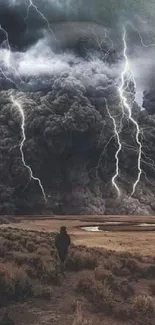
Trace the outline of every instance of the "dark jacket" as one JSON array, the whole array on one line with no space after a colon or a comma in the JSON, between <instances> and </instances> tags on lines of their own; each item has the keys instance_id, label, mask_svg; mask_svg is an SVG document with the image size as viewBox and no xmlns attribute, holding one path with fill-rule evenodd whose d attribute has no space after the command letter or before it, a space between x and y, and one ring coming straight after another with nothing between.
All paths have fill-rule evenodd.
<instances>
[{"instance_id":1,"label":"dark jacket","mask_svg":"<svg viewBox=\"0 0 155 325\"><path fill-rule=\"evenodd\" d=\"M60 232L60 233L56 235L55 241L55 245L58 251L61 252L66 252L67 254L68 248L71 242L70 237L67 233L68 232Z\"/></svg>"}]
</instances>

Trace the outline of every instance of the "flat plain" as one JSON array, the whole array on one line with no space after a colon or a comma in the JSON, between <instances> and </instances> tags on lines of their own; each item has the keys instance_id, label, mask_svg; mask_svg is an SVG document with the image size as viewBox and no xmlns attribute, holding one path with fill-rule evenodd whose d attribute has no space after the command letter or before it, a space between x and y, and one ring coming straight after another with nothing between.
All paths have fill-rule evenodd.
<instances>
[{"instance_id":1,"label":"flat plain","mask_svg":"<svg viewBox=\"0 0 155 325\"><path fill-rule=\"evenodd\" d=\"M18 222L1 225L0 232L0 325L119 325L155 325L155 256L154 252L155 242L155 217L115 216L16 216ZM62 225L66 226L71 236L72 242L66 264L65 278L61 272L58 256L54 244L55 233L57 233Z\"/></svg>"},{"instance_id":2,"label":"flat plain","mask_svg":"<svg viewBox=\"0 0 155 325\"><path fill-rule=\"evenodd\" d=\"M16 224L10 224L9 226L27 230L41 231L46 232L58 232L61 225L65 225L70 233L72 238L72 242L76 245L84 245L88 247L100 247L105 248L109 250L120 251L127 251L133 253L139 253L145 255L155 255L155 217L153 216L147 217L149 216L74 216L39 216L21 216L17 217L20 223ZM94 226L101 226L108 222L114 222L113 226L104 225L105 231L86 231L82 229L83 227ZM122 225L116 225L116 223L121 223L126 225L126 230L124 231ZM137 227L139 223L142 227Z\"/></svg>"}]
</instances>

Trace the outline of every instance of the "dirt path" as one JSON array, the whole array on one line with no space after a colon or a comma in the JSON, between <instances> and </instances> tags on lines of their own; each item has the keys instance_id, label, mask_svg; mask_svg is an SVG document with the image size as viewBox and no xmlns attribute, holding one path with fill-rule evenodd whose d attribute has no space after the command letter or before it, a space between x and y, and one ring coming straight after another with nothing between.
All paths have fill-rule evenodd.
<instances>
[{"instance_id":1,"label":"dirt path","mask_svg":"<svg viewBox=\"0 0 155 325\"><path fill-rule=\"evenodd\" d=\"M62 279L60 286L54 287L53 297L50 301L46 300L38 300L34 299L26 303L18 304L11 305L7 310L9 310L9 316L14 320L16 325L65 325L72 325L76 317L76 310L78 301L81 306L85 319L92 320L92 325L103 325L103 321L105 325L130 325L126 322L127 323L118 322L108 317L104 317L103 314L95 314L92 309L92 305L90 305L83 297L76 294L75 289L75 285L80 273L76 273L66 272L66 278ZM77 323L77 325L82 325L78 323Z\"/></svg>"}]
</instances>

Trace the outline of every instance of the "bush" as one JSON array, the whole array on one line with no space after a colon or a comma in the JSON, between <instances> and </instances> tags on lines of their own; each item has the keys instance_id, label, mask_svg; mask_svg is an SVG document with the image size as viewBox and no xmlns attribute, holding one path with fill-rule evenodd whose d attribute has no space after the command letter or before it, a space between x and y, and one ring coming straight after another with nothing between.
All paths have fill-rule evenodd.
<instances>
[{"instance_id":1,"label":"bush","mask_svg":"<svg viewBox=\"0 0 155 325\"><path fill-rule=\"evenodd\" d=\"M34 286L32 291L32 295L37 298L41 298L49 300L53 295L53 290L48 286L46 286L38 284Z\"/></svg>"},{"instance_id":2,"label":"bush","mask_svg":"<svg viewBox=\"0 0 155 325\"><path fill-rule=\"evenodd\" d=\"M86 250L79 252L75 250L72 250L68 259L66 267L68 267L66 268L73 271L77 271L85 269L94 269L97 267L98 263L97 259L94 253L92 256L91 252L86 251Z\"/></svg>"},{"instance_id":3,"label":"bush","mask_svg":"<svg viewBox=\"0 0 155 325\"><path fill-rule=\"evenodd\" d=\"M36 247L32 241L28 241L26 244L26 249L27 247L28 252L32 253L36 251Z\"/></svg>"},{"instance_id":4,"label":"bush","mask_svg":"<svg viewBox=\"0 0 155 325\"><path fill-rule=\"evenodd\" d=\"M15 323L12 318L9 317L7 313L6 314L5 313L3 317L2 315L2 318L0 320L0 325L15 325Z\"/></svg>"},{"instance_id":5,"label":"bush","mask_svg":"<svg viewBox=\"0 0 155 325\"><path fill-rule=\"evenodd\" d=\"M150 291L152 296L155 296L155 283L153 280L149 285Z\"/></svg>"},{"instance_id":6,"label":"bush","mask_svg":"<svg viewBox=\"0 0 155 325\"><path fill-rule=\"evenodd\" d=\"M134 323L140 325L152 325L154 324L155 310L155 306L152 297L151 297L147 295L140 295L136 297L135 298L133 302L132 311L135 321Z\"/></svg>"},{"instance_id":7,"label":"bush","mask_svg":"<svg viewBox=\"0 0 155 325\"><path fill-rule=\"evenodd\" d=\"M24 269L20 268L18 268L15 266L11 264L7 263L7 264L0 265L0 289L1 287L0 294L0 303L1 305L8 300L14 300L18 301L19 300L24 299L30 295L32 291L32 286L31 282Z\"/></svg>"},{"instance_id":8,"label":"bush","mask_svg":"<svg viewBox=\"0 0 155 325\"><path fill-rule=\"evenodd\" d=\"M103 268L103 267L100 266L96 268L95 271L95 278L100 281L102 282L107 281L109 283L113 281L114 276L111 271Z\"/></svg>"},{"instance_id":9,"label":"bush","mask_svg":"<svg viewBox=\"0 0 155 325\"><path fill-rule=\"evenodd\" d=\"M89 320L84 317L81 306L79 305L77 305L77 309L76 312L72 325L92 325L92 320Z\"/></svg>"},{"instance_id":10,"label":"bush","mask_svg":"<svg viewBox=\"0 0 155 325\"><path fill-rule=\"evenodd\" d=\"M113 308L114 304L114 298L112 292L110 288L106 283L102 284L102 283L94 279L94 277L92 276L85 275L80 278L76 286L76 290L79 292L84 294L91 303L93 303L94 307L99 311L103 311L108 314Z\"/></svg>"},{"instance_id":11,"label":"bush","mask_svg":"<svg viewBox=\"0 0 155 325\"><path fill-rule=\"evenodd\" d=\"M132 318L132 310L130 306L131 305L125 305L122 303L115 303L115 305L113 311L114 317L119 319L120 320L126 321L127 320L131 318Z\"/></svg>"}]
</instances>

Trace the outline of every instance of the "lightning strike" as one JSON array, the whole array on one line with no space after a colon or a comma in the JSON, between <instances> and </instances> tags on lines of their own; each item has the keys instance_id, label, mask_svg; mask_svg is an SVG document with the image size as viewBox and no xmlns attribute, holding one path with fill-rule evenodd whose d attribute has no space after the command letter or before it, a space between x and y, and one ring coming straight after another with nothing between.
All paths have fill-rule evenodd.
<instances>
[{"instance_id":1,"label":"lightning strike","mask_svg":"<svg viewBox=\"0 0 155 325\"><path fill-rule=\"evenodd\" d=\"M14 106L17 110L20 115L21 119L21 126L22 136L22 140L20 144L20 150L21 154L22 162L24 166L29 172L30 178L34 180L35 181L37 181L39 185L41 190L44 197L44 199L47 203L47 200L45 192L41 182L40 179L34 176L32 170L30 166L26 164L25 158L24 156L23 147L26 140L25 129L25 115L21 105L19 101L16 100L12 94L11 93L10 98Z\"/></svg>"},{"instance_id":2,"label":"lightning strike","mask_svg":"<svg viewBox=\"0 0 155 325\"><path fill-rule=\"evenodd\" d=\"M5 46L5 50L4 50L5 52L4 63L8 70L8 71L12 70L18 78L21 84L22 82L23 84L23 81L20 76L16 69L11 65L11 50L9 42L9 37L7 32L0 24L0 32L4 33L5 39L2 43L1 45L2 47ZM0 70L4 77L9 81L10 81L16 85L14 81L8 77L7 76L1 68L0 69Z\"/></svg>"},{"instance_id":3,"label":"lightning strike","mask_svg":"<svg viewBox=\"0 0 155 325\"><path fill-rule=\"evenodd\" d=\"M116 172L112 179L112 184L115 188L118 194L118 197L120 197L121 193L119 188L116 182L116 180L119 175L119 154L122 148L122 147L119 135L119 130L118 132L117 127L115 119L111 114L109 109L107 99L105 99L106 107L107 112L109 116L113 123L114 130L114 134L116 137L118 145L118 149L115 154L116 166Z\"/></svg>"},{"instance_id":4,"label":"lightning strike","mask_svg":"<svg viewBox=\"0 0 155 325\"><path fill-rule=\"evenodd\" d=\"M141 43L143 47L147 48L152 47L154 47L155 45L155 43L152 43L148 44L144 43L143 37L142 36L140 32L135 26L131 24L132 28L135 30L139 37Z\"/></svg>"},{"instance_id":5,"label":"lightning strike","mask_svg":"<svg viewBox=\"0 0 155 325\"><path fill-rule=\"evenodd\" d=\"M21 117L21 126L22 136L22 140L20 144L20 149L23 166L28 169L30 176L31 179L38 182L39 185L43 195L45 202L47 202L47 200L45 192L41 182L40 179L34 176L32 170L30 166L26 164L25 158L24 156L23 147L26 139L25 130L25 117L24 112L20 103L16 100L12 94L12 92L11 90L10 99L11 101L16 108L19 113ZM3 44L6 48L6 54L4 62L9 72L11 68L18 76L21 82L23 82L15 68L11 66L11 49L10 47L8 34L6 30L2 28L1 24L0 26L0 31L5 35L5 39L2 43L1 46L3 46ZM9 77L7 75L3 70L4 69L0 68L0 71L6 80L10 81L12 83L18 88L15 82Z\"/></svg>"},{"instance_id":6,"label":"lightning strike","mask_svg":"<svg viewBox=\"0 0 155 325\"><path fill-rule=\"evenodd\" d=\"M50 24L48 20L44 15L33 2L32 0L28 0L27 15L26 13L25 22L28 18L29 14L31 8L33 8L44 21L46 22L48 30L51 32L56 42L59 43L59 42L56 37L53 31L50 26Z\"/></svg>"},{"instance_id":7,"label":"lightning strike","mask_svg":"<svg viewBox=\"0 0 155 325\"><path fill-rule=\"evenodd\" d=\"M124 94L124 90L126 90L126 82L129 84L130 81L132 81L136 87L136 85L135 81L130 70L129 62L127 54L126 32L126 31L125 27L124 29L123 36L123 41L124 49L123 54L125 62L124 68L121 74L121 84L119 88L118 89L121 101L122 107L122 111L123 109L125 116L127 110L129 120L133 123L136 129L136 141L139 148L138 153L138 163L137 161L138 174L137 178L134 184L133 185L131 196L135 193L136 188L140 180L140 179L142 172L141 165L142 149L142 145L139 139L140 133L140 129L138 124L134 118L132 116L132 108L128 102L126 95Z\"/></svg>"}]
</instances>

